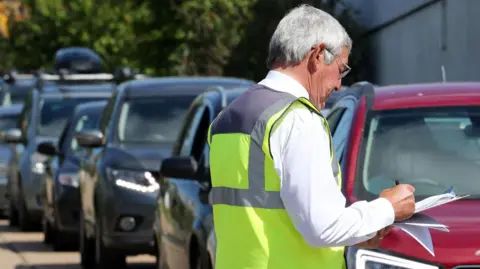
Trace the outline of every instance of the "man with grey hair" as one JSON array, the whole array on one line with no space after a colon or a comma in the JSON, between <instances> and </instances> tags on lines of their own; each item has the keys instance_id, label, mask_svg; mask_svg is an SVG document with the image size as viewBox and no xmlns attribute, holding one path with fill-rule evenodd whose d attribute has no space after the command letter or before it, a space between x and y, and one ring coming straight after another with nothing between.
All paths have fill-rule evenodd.
<instances>
[{"instance_id":1,"label":"man with grey hair","mask_svg":"<svg viewBox=\"0 0 480 269\"><path fill-rule=\"evenodd\" d=\"M412 186L401 184L383 191L378 199L369 202L359 201L347 207L345 198L340 190L341 180L340 168L333 148L328 124L319 112L330 94L341 87L341 80L349 72L348 59L352 44L351 39L339 22L327 13L308 5L301 5L288 13L279 23L271 39L267 64L271 70L263 81L249 89L222 111L209 128L208 140L210 145L210 169L212 181L212 203L217 244L215 269L250 268L254 269L303 268L311 269L326 268L341 268L345 266L343 251L344 246L378 247L379 242L394 221L406 219L414 213L415 205Z\"/></svg>"}]
</instances>

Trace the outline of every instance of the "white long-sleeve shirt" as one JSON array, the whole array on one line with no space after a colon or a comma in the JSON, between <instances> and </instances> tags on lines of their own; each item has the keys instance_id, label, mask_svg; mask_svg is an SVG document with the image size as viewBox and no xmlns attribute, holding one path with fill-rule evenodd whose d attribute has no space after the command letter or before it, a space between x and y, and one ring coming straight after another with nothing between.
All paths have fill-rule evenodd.
<instances>
[{"instance_id":1,"label":"white long-sleeve shirt","mask_svg":"<svg viewBox=\"0 0 480 269\"><path fill-rule=\"evenodd\" d=\"M286 209L295 227L303 236L306 242L313 247L350 246L367 240L373 237L377 231L392 224L394 220L394 211L390 202L382 197L370 202L359 201L346 208L346 199L339 189L333 174L330 158L330 147L328 135L319 116L306 109L295 109L285 116L284 120L272 134L270 141L270 145L276 171L281 181L281 188L280 193ZM297 97L309 98L308 92L302 85L292 78L280 72L270 71L265 79L258 83L275 90L290 93Z\"/></svg>"}]
</instances>

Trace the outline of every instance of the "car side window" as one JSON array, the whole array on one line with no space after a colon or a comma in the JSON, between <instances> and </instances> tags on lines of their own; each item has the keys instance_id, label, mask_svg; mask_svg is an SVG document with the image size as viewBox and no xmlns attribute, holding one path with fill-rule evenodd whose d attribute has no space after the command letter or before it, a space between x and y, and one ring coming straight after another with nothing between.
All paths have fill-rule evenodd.
<instances>
[{"instance_id":1,"label":"car side window","mask_svg":"<svg viewBox=\"0 0 480 269\"><path fill-rule=\"evenodd\" d=\"M197 128L196 129L196 133L194 137L191 154L195 159L195 160L200 161L204 154L204 150L207 143L208 127L209 129L210 121L210 114L208 109L204 109Z\"/></svg>"},{"instance_id":2,"label":"car side window","mask_svg":"<svg viewBox=\"0 0 480 269\"><path fill-rule=\"evenodd\" d=\"M328 114L327 119L326 117L329 127L330 131L332 136L334 136L336 129L346 109L345 107L337 107L339 108L335 108Z\"/></svg>"},{"instance_id":3,"label":"car side window","mask_svg":"<svg viewBox=\"0 0 480 269\"><path fill-rule=\"evenodd\" d=\"M25 99L25 101L24 106L19 118L18 127L26 136L27 130L27 128L31 121L31 115L33 103L32 97L33 99L33 93L29 93Z\"/></svg>"},{"instance_id":4,"label":"car side window","mask_svg":"<svg viewBox=\"0 0 480 269\"><path fill-rule=\"evenodd\" d=\"M67 142L66 142L72 122L70 118L65 125L65 126L59 138L58 143L58 148L62 153L64 149L64 148L68 146Z\"/></svg>"},{"instance_id":5,"label":"car side window","mask_svg":"<svg viewBox=\"0 0 480 269\"><path fill-rule=\"evenodd\" d=\"M93 116L87 114L80 117L79 117L74 126L73 133L75 133L84 130L93 129L97 127L97 118ZM70 149L74 154L77 153L81 153L84 149L85 148L79 147L78 143L76 139L72 138L70 142Z\"/></svg>"},{"instance_id":6,"label":"car side window","mask_svg":"<svg viewBox=\"0 0 480 269\"><path fill-rule=\"evenodd\" d=\"M182 142L181 143L179 151L179 155L182 156L191 156L193 152L192 152L195 141L196 136L196 132L197 130L206 108L205 106L201 105L196 110L189 120L190 120L187 126L184 127L186 127Z\"/></svg>"},{"instance_id":7,"label":"car side window","mask_svg":"<svg viewBox=\"0 0 480 269\"><path fill-rule=\"evenodd\" d=\"M107 129L115 106L118 93L116 90L114 93L109 99L103 111L99 127L101 132L106 136Z\"/></svg>"}]
</instances>

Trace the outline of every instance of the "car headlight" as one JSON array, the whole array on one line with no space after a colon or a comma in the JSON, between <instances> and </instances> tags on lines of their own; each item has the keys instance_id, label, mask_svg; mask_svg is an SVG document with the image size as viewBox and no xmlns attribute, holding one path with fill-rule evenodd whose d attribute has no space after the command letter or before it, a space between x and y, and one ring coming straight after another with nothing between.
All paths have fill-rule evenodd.
<instances>
[{"instance_id":1,"label":"car headlight","mask_svg":"<svg viewBox=\"0 0 480 269\"><path fill-rule=\"evenodd\" d=\"M159 189L159 185L154 177L151 172L145 171L123 170L116 169L112 168L107 168L107 175L110 180L114 182L117 186L141 192L154 192Z\"/></svg>"},{"instance_id":2,"label":"car headlight","mask_svg":"<svg viewBox=\"0 0 480 269\"><path fill-rule=\"evenodd\" d=\"M31 165L31 169L32 173L39 174L44 174L46 169L46 167L45 162L46 162L48 158L47 157L36 152L34 152L31 156L30 160Z\"/></svg>"},{"instance_id":3,"label":"car headlight","mask_svg":"<svg viewBox=\"0 0 480 269\"><path fill-rule=\"evenodd\" d=\"M62 173L58 175L58 180L61 185L74 187L77 188L78 188L79 184L79 177L77 173Z\"/></svg>"},{"instance_id":4,"label":"car headlight","mask_svg":"<svg viewBox=\"0 0 480 269\"><path fill-rule=\"evenodd\" d=\"M413 261L408 259L402 258L387 254L372 250L361 249L354 247L349 247L347 251L347 257L346 255L347 265L347 269L411 269L438 269L439 267L434 265Z\"/></svg>"}]
</instances>

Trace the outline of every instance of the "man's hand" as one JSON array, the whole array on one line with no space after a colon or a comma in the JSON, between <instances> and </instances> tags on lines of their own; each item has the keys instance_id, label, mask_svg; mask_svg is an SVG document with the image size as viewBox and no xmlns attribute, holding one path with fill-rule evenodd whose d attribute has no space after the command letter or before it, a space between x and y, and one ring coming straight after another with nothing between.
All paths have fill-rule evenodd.
<instances>
[{"instance_id":1,"label":"man's hand","mask_svg":"<svg viewBox=\"0 0 480 269\"><path fill-rule=\"evenodd\" d=\"M376 248L380 247L381 240L393 229L393 226L389 226L377 232L377 234L372 238L366 241L355 245L356 247L365 248Z\"/></svg>"},{"instance_id":2,"label":"man's hand","mask_svg":"<svg viewBox=\"0 0 480 269\"><path fill-rule=\"evenodd\" d=\"M391 203L395 213L395 221L401 221L406 219L413 215L415 210L415 203L414 192L415 190L413 186L406 184L399 184L392 188L381 191L380 197L387 199Z\"/></svg>"}]
</instances>

